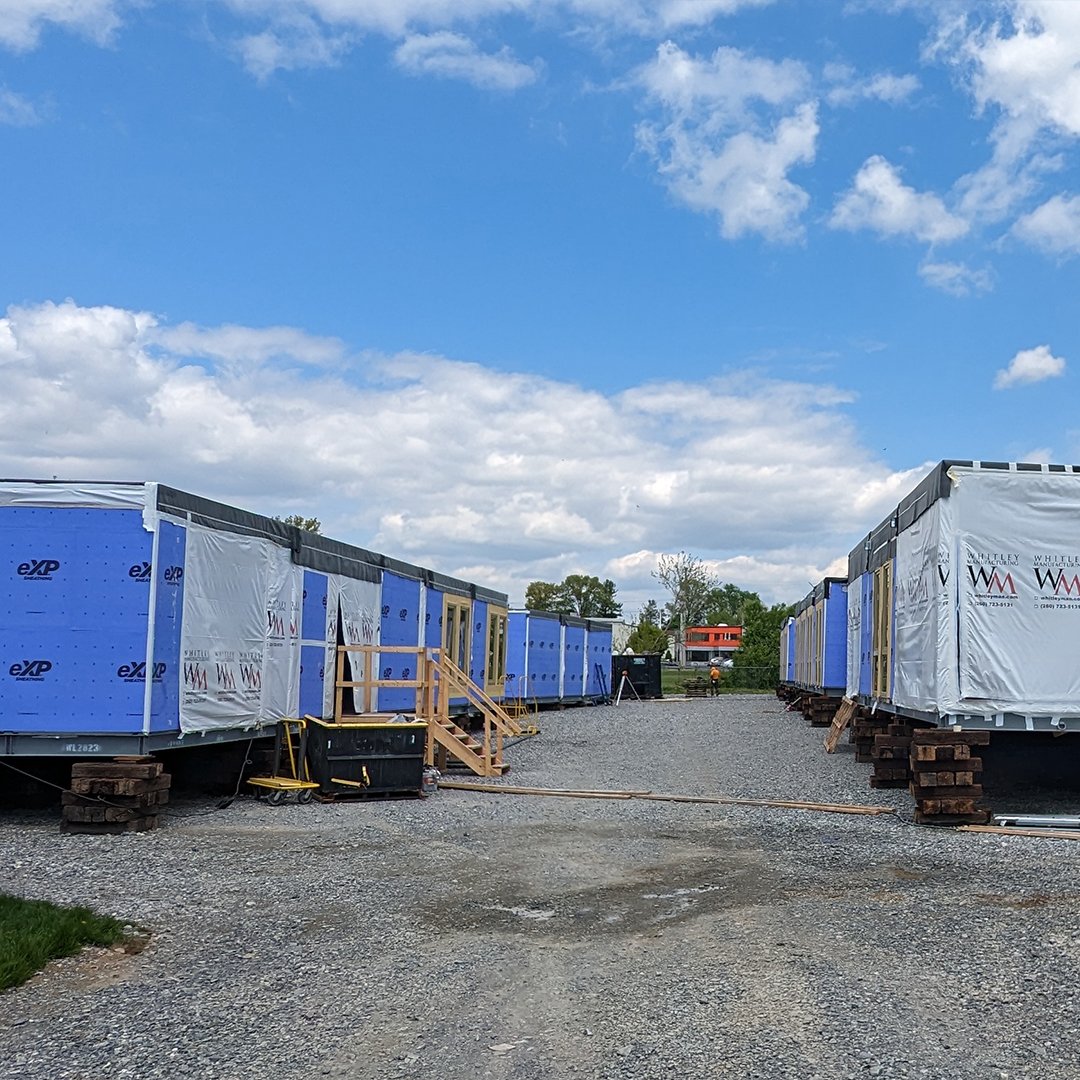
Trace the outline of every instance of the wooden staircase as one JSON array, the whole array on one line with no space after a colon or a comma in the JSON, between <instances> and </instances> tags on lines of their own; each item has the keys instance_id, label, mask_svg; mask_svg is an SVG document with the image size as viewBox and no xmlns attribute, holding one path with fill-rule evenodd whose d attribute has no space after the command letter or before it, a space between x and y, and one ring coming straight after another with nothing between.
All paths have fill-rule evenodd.
<instances>
[{"instance_id":1,"label":"wooden staircase","mask_svg":"<svg viewBox=\"0 0 1080 1080\"><path fill-rule=\"evenodd\" d=\"M367 717L385 721L385 715L372 711L377 699L373 692L380 687L411 688L416 691L415 716L429 724L425 762L446 769L449 757L459 761L480 777L501 776L509 767L502 758L503 738L523 735L522 725L438 649L406 646L342 645L338 649L335 707L335 722L362 722ZM379 679L372 673L378 670L379 653L411 653L417 656L416 677L408 680ZM474 735L459 725L450 714L450 701L463 698L483 719L482 731ZM361 679L345 679L347 653L361 655ZM360 705L357 713L345 714L344 695L347 689L354 691L354 704Z\"/></svg>"},{"instance_id":2,"label":"wooden staircase","mask_svg":"<svg viewBox=\"0 0 1080 1080\"><path fill-rule=\"evenodd\" d=\"M427 745L431 764L438 764L439 755L435 750L435 743L468 766L478 776L500 776L509 769L502 757L502 743L505 736L513 737L522 735L522 726L450 660L442 657L440 650L432 650L429 660L434 701L430 714L423 717L429 724L429 732L435 736ZM483 719L482 743L474 738L457 725L449 716L450 699L463 696L472 707L479 711ZM464 742L458 734L466 736Z\"/></svg>"}]
</instances>

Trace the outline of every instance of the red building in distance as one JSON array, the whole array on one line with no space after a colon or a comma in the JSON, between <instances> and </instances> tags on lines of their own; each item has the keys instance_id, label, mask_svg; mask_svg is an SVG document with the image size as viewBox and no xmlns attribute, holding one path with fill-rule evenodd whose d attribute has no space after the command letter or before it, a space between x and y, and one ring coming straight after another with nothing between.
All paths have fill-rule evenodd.
<instances>
[{"instance_id":1,"label":"red building in distance","mask_svg":"<svg viewBox=\"0 0 1080 1080\"><path fill-rule=\"evenodd\" d=\"M685 655L687 663L707 663L716 658L727 659L741 646L743 628L739 626L732 626L721 624L713 626L694 626L686 628L684 637Z\"/></svg>"}]
</instances>

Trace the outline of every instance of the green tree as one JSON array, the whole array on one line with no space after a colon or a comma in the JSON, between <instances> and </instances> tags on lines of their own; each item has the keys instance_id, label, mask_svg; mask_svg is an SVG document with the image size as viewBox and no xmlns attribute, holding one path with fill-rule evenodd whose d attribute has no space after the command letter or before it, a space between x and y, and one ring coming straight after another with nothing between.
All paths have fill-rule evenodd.
<instances>
[{"instance_id":1,"label":"green tree","mask_svg":"<svg viewBox=\"0 0 1080 1080\"><path fill-rule=\"evenodd\" d=\"M660 626L661 622L661 614L656 600L650 599L642 607L637 620L638 624L647 623L656 626Z\"/></svg>"},{"instance_id":2,"label":"green tree","mask_svg":"<svg viewBox=\"0 0 1080 1080\"><path fill-rule=\"evenodd\" d=\"M304 531L312 532L317 534L321 532L321 523L319 519L315 518L306 518L299 514L294 514L283 518L279 517L275 517L275 519L285 524L294 526Z\"/></svg>"},{"instance_id":3,"label":"green tree","mask_svg":"<svg viewBox=\"0 0 1080 1080\"><path fill-rule=\"evenodd\" d=\"M560 594L563 605L562 612L588 618L616 618L622 614L622 605L616 599L616 585L611 579L601 580L593 575L573 574L566 577L560 587Z\"/></svg>"},{"instance_id":4,"label":"green tree","mask_svg":"<svg viewBox=\"0 0 1080 1080\"><path fill-rule=\"evenodd\" d=\"M779 604L767 608L760 599L755 595L744 603L742 623L743 627L742 642L733 659L733 668L727 681L730 686L747 689L770 689L776 686L779 678L779 647L780 633L783 623L794 612L791 605Z\"/></svg>"},{"instance_id":5,"label":"green tree","mask_svg":"<svg viewBox=\"0 0 1080 1080\"><path fill-rule=\"evenodd\" d=\"M663 655L669 650L669 639L667 633L660 627L652 623L640 621L632 632L626 645L636 654L657 653Z\"/></svg>"},{"instance_id":6,"label":"green tree","mask_svg":"<svg viewBox=\"0 0 1080 1080\"><path fill-rule=\"evenodd\" d=\"M588 618L617 618L622 613L622 605L616 599L617 587L610 579L601 580L595 576L580 574L570 574L559 584L540 581L531 582L526 589L525 606L530 609L545 610L561 614L570 614Z\"/></svg>"},{"instance_id":7,"label":"green tree","mask_svg":"<svg viewBox=\"0 0 1080 1080\"><path fill-rule=\"evenodd\" d=\"M706 604L706 622L710 625L724 624L738 626L743 624L745 607L748 602L760 599L757 593L740 588L729 583L718 586L710 591Z\"/></svg>"},{"instance_id":8,"label":"green tree","mask_svg":"<svg viewBox=\"0 0 1080 1080\"><path fill-rule=\"evenodd\" d=\"M558 584L541 581L532 581L527 587L525 595L525 607L531 610L556 611L559 603L559 588Z\"/></svg>"}]
</instances>

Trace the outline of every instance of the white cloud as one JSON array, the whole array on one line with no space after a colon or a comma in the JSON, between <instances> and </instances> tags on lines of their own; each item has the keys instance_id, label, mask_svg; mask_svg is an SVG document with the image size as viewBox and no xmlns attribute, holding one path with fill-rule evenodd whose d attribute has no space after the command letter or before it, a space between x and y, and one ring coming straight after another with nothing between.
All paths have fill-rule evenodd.
<instances>
[{"instance_id":1,"label":"white cloud","mask_svg":"<svg viewBox=\"0 0 1080 1080\"><path fill-rule=\"evenodd\" d=\"M1018 385L1035 383L1063 375L1066 368L1066 362L1063 358L1055 357L1047 345L1041 345L1034 348L1018 351L1007 367L998 371L993 384L995 389L1005 389Z\"/></svg>"},{"instance_id":2,"label":"white cloud","mask_svg":"<svg viewBox=\"0 0 1080 1080\"><path fill-rule=\"evenodd\" d=\"M431 34L411 34L396 48L394 55L395 63L403 70L412 75L430 75L463 80L482 89L513 90L536 82L540 65L535 62L531 65L518 60L506 46L494 54L482 52L469 38L457 33L444 31Z\"/></svg>"},{"instance_id":3,"label":"white cloud","mask_svg":"<svg viewBox=\"0 0 1080 1080\"><path fill-rule=\"evenodd\" d=\"M858 79L854 70L845 65L830 64L825 67L825 79L833 84L824 97L832 106L850 106L865 100L877 100L894 105L905 103L920 87L921 83L917 76L911 74L899 75L881 73Z\"/></svg>"},{"instance_id":4,"label":"white cloud","mask_svg":"<svg viewBox=\"0 0 1080 1080\"><path fill-rule=\"evenodd\" d=\"M227 0L229 6L242 15L275 19L282 14L314 16L329 25L398 37L417 32L451 28L476 23L486 18L507 15L521 15L541 20L560 14L594 26L605 26L645 35L686 27L702 26L744 8L767 6L776 0Z\"/></svg>"},{"instance_id":5,"label":"white cloud","mask_svg":"<svg viewBox=\"0 0 1080 1080\"><path fill-rule=\"evenodd\" d=\"M34 126L42 121L42 116L37 107L25 97L7 89L0 88L0 125L6 125L20 127Z\"/></svg>"},{"instance_id":6,"label":"white cloud","mask_svg":"<svg viewBox=\"0 0 1080 1080\"><path fill-rule=\"evenodd\" d=\"M964 217L1001 221L1038 188L1045 173L1058 169L1061 163L1054 151L1062 141L1080 138L1080 6L1070 0L1004 0L998 3L963 7L939 5L933 9L939 20L937 34L927 50L928 57L944 59L958 71L980 111L995 114L991 158L985 165L957 181L956 189Z\"/></svg>"},{"instance_id":7,"label":"white cloud","mask_svg":"<svg viewBox=\"0 0 1080 1080\"><path fill-rule=\"evenodd\" d=\"M331 66L365 33L405 40L399 64L408 71L464 79L485 88L512 89L535 80L537 66L521 63L506 49L484 54L466 39L438 41L442 36L502 16L518 15L542 24L557 19L592 37L617 32L649 36L686 27L699 27L745 7L767 6L775 0L226 0L232 11L260 28L241 39L237 46L249 71L263 79L275 70Z\"/></svg>"},{"instance_id":8,"label":"white cloud","mask_svg":"<svg viewBox=\"0 0 1080 1080\"><path fill-rule=\"evenodd\" d=\"M81 34L100 44L105 44L120 25L119 9L130 5L130 0L4 0L0 5L0 44L15 50L33 49L38 44L43 30L50 25Z\"/></svg>"},{"instance_id":9,"label":"white cloud","mask_svg":"<svg viewBox=\"0 0 1080 1080\"><path fill-rule=\"evenodd\" d=\"M1055 462L1055 456L1052 449L1048 447L1037 447L1028 450L1017 457L1016 461L1046 464Z\"/></svg>"},{"instance_id":10,"label":"white cloud","mask_svg":"<svg viewBox=\"0 0 1080 1080\"><path fill-rule=\"evenodd\" d=\"M0 475L153 478L262 512L314 514L329 534L451 573L484 566L486 581L521 600L527 581L624 565L628 589L648 571L649 554L700 544L697 551L776 600L801 597L803 579L816 574L886 513L915 477L887 469L861 445L842 409L851 395L835 388L731 373L712 383L670 381L606 395L569 383L425 355L353 355L337 343L289 329L172 327L151 314L65 302L10 308L0 323Z\"/></svg>"},{"instance_id":11,"label":"white cloud","mask_svg":"<svg viewBox=\"0 0 1080 1080\"><path fill-rule=\"evenodd\" d=\"M960 297L991 291L993 287L993 274L988 268L974 269L963 263L953 262L936 262L927 260L919 266L919 275L928 285L955 296Z\"/></svg>"},{"instance_id":12,"label":"white cloud","mask_svg":"<svg viewBox=\"0 0 1080 1080\"><path fill-rule=\"evenodd\" d=\"M898 170L883 157L876 155L866 160L855 177L851 188L838 199L829 222L832 227L852 231L867 229L888 237L907 236L932 243L954 240L965 234L969 227L967 222L949 212L942 200L932 193L921 193L903 183Z\"/></svg>"},{"instance_id":13,"label":"white cloud","mask_svg":"<svg viewBox=\"0 0 1080 1080\"><path fill-rule=\"evenodd\" d=\"M235 45L246 69L260 81L265 80L278 70L296 70L336 66L354 42L354 36L347 32L333 32L309 16L299 14L286 18L281 16L268 28L258 33L241 37Z\"/></svg>"},{"instance_id":14,"label":"white cloud","mask_svg":"<svg viewBox=\"0 0 1080 1080\"><path fill-rule=\"evenodd\" d=\"M637 129L638 145L653 159L671 194L690 209L718 216L722 236L731 239L755 232L775 241L793 241L803 236L799 219L809 202L807 193L787 177L790 169L813 162L819 128L815 103L804 102L785 115L779 110L791 107L806 91L810 80L804 66L789 60L777 62L752 56L737 49L721 47L708 58L693 57L670 41L661 44L653 61L639 69L636 80L646 93L647 101L660 109L661 120L643 122Z\"/></svg>"},{"instance_id":15,"label":"white cloud","mask_svg":"<svg viewBox=\"0 0 1080 1080\"><path fill-rule=\"evenodd\" d=\"M275 359L290 360L305 365L339 365L347 352L342 342L336 338L316 337L290 327L282 326L256 329L242 326L229 325L208 329L186 322L173 327L156 328L147 340L177 354L225 361L233 365L259 365Z\"/></svg>"},{"instance_id":16,"label":"white cloud","mask_svg":"<svg viewBox=\"0 0 1080 1080\"><path fill-rule=\"evenodd\" d=\"M1011 230L1014 235L1034 247L1048 254L1066 256L1080 254L1080 195L1073 196L1057 194L1034 210L1018 219Z\"/></svg>"},{"instance_id":17,"label":"white cloud","mask_svg":"<svg viewBox=\"0 0 1080 1080\"><path fill-rule=\"evenodd\" d=\"M1080 6L1068 0L1014 0L1009 4L995 6L984 21L961 31L957 52L971 67L971 86L979 106L997 105L1008 118L1028 120L1038 127L1050 128L1073 137L1080 137ZM1006 19L997 17L1004 10Z\"/></svg>"},{"instance_id":18,"label":"white cloud","mask_svg":"<svg viewBox=\"0 0 1080 1080\"><path fill-rule=\"evenodd\" d=\"M805 92L809 84L809 75L803 64L790 60L776 62L749 54L735 48L721 46L708 58L695 57L667 40L658 47L655 58L639 70L638 81L649 96L683 118L695 117L714 126L721 122L744 120L748 103L758 100L777 107L796 99Z\"/></svg>"}]
</instances>

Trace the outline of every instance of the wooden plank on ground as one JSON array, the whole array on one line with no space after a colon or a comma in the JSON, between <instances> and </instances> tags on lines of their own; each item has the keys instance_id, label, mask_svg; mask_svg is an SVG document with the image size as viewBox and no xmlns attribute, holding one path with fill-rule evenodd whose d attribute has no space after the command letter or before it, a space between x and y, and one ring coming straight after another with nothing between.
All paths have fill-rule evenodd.
<instances>
[{"instance_id":1,"label":"wooden plank on ground","mask_svg":"<svg viewBox=\"0 0 1080 1080\"><path fill-rule=\"evenodd\" d=\"M690 796L617 790L601 791L524 787L440 780L438 786L446 789L488 792L492 793L580 798L656 801L803 810L872 816L896 813L893 807L805 802L801 801L724 797Z\"/></svg>"},{"instance_id":2,"label":"wooden plank on ground","mask_svg":"<svg viewBox=\"0 0 1080 1080\"><path fill-rule=\"evenodd\" d=\"M839 743L841 736L854 716L857 708L856 703L852 700L845 697L833 717L829 731L824 738L824 748L828 754L834 753Z\"/></svg>"},{"instance_id":3,"label":"wooden plank on ground","mask_svg":"<svg viewBox=\"0 0 1080 1080\"><path fill-rule=\"evenodd\" d=\"M958 826L957 831L987 833L1005 835L1057 839L1080 840L1080 831L1076 830L1056 829L1049 828L1043 829L1012 826L980 825L969 824Z\"/></svg>"}]
</instances>

